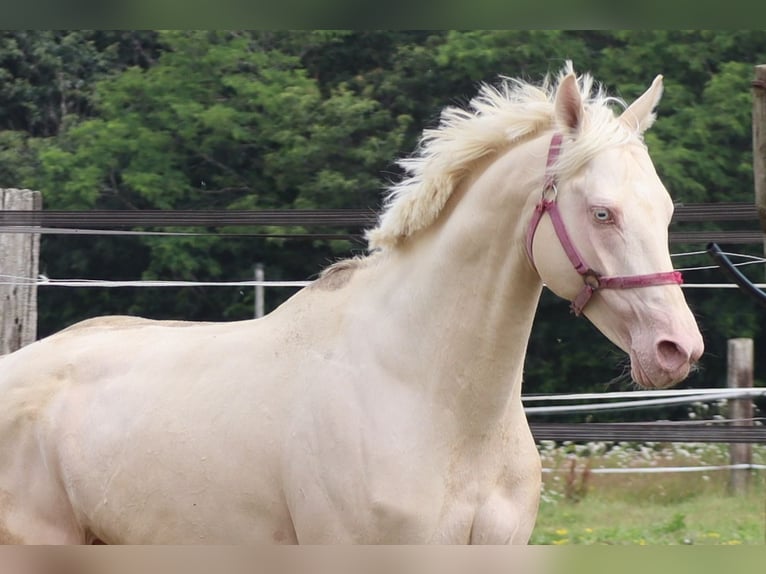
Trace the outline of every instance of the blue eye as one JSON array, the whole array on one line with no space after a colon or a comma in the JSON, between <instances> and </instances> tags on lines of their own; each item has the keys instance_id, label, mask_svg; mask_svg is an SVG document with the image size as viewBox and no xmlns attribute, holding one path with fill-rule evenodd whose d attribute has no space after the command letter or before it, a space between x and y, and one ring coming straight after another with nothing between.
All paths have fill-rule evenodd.
<instances>
[{"instance_id":1,"label":"blue eye","mask_svg":"<svg viewBox=\"0 0 766 574\"><path fill-rule=\"evenodd\" d=\"M599 207L593 209L593 215L596 221L600 223L608 223L614 220L611 212L607 208L603 208Z\"/></svg>"}]
</instances>

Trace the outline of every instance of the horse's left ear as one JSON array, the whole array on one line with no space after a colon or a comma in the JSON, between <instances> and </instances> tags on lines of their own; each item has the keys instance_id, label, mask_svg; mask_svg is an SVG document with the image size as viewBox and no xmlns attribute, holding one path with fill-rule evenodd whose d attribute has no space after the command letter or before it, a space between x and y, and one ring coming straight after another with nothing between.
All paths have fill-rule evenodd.
<instances>
[{"instance_id":1,"label":"horse's left ear","mask_svg":"<svg viewBox=\"0 0 766 574\"><path fill-rule=\"evenodd\" d=\"M637 99L621 114L620 119L629 129L636 129L641 135L653 124L656 117L654 110L661 98L663 90L663 76L658 74L649 88Z\"/></svg>"},{"instance_id":2,"label":"horse's left ear","mask_svg":"<svg viewBox=\"0 0 766 574\"><path fill-rule=\"evenodd\" d=\"M557 122L562 130L571 132L575 132L579 129L583 116L583 105L581 96L575 75L570 72L560 82L557 89L554 106Z\"/></svg>"}]
</instances>

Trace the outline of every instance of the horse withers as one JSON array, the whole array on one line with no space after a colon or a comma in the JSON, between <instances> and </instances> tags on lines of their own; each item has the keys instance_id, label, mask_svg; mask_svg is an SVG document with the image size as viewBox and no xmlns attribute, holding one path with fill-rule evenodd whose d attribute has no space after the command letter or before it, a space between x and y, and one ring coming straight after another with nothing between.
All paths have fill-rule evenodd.
<instances>
[{"instance_id":1,"label":"horse withers","mask_svg":"<svg viewBox=\"0 0 766 574\"><path fill-rule=\"evenodd\" d=\"M467 109L446 108L438 127L425 132L415 155L401 162L407 176L392 188L378 225L368 232L370 255L332 265L318 279L264 318L230 323L166 322L127 317L89 319L0 359L0 540L9 543L50 543L233 544L257 542L292 543L527 543L535 522L541 482L540 460L520 402L523 364L536 307L544 283L630 356L633 379L646 388L665 387L684 379L703 351L702 339L681 290L668 253L667 230L674 205L656 173L642 139L661 95L661 78L618 116L613 102L586 74L576 78L569 63L561 73L537 86L514 79L483 88Z\"/></svg>"}]
</instances>

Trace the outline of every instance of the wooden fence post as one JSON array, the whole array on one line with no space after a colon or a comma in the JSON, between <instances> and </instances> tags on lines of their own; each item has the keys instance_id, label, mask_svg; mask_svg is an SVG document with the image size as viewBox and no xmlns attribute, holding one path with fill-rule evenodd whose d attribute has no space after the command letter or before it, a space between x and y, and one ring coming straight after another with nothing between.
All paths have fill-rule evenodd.
<instances>
[{"instance_id":1,"label":"wooden fence post","mask_svg":"<svg viewBox=\"0 0 766 574\"><path fill-rule=\"evenodd\" d=\"M39 262L39 234L27 233L0 233L0 274L7 277L0 277L0 335L0 355L7 354L35 341L37 332L37 286L21 282L17 284L1 284L17 278L37 278ZM0 210L37 210L42 208L42 200L40 192L30 190L8 189L0 189Z\"/></svg>"},{"instance_id":2,"label":"wooden fence post","mask_svg":"<svg viewBox=\"0 0 766 574\"><path fill-rule=\"evenodd\" d=\"M729 388L748 389L753 388L753 340L749 338L738 338L728 340L727 375L727 384ZM732 426L752 426L753 410L752 396L744 398L729 400L728 418L733 419ZM751 473L751 469L732 469L730 472L729 489L732 494L743 494L747 492ZM746 443L730 443L730 464L752 464L752 444Z\"/></svg>"},{"instance_id":3,"label":"wooden fence post","mask_svg":"<svg viewBox=\"0 0 766 574\"><path fill-rule=\"evenodd\" d=\"M264 291L265 289L263 285L256 285L255 288L254 314L255 318L263 317L265 313L264 308ZM263 263L256 263L254 271L254 278L256 282L263 282L265 279L265 271Z\"/></svg>"},{"instance_id":4,"label":"wooden fence post","mask_svg":"<svg viewBox=\"0 0 766 574\"><path fill-rule=\"evenodd\" d=\"M758 211L761 228L764 235L763 242L764 252L766 256L766 65L757 65L755 69L755 78L752 82L753 105L752 116L753 146L753 165L755 196L755 201Z\"/></svg>"}]
</instances>

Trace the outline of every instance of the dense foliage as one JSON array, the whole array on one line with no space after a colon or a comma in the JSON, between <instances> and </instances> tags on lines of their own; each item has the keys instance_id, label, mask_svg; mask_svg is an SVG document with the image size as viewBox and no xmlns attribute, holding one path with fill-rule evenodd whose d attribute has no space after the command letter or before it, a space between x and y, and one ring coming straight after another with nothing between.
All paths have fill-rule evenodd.
<instances>
[{"instance_id":1,"label":"dense foliage","mask_svg":"<svg viewBox=\"0 0 766 574\"><path fill-rule=\"evenodd\" d=\"M443 106L468 101L480 81L495 81L500 74L537 80L572 58L578 70L588 70L614 94L630 100L642 92L657 73L665 74L666 88L657 124L646 136L657 168L677 202L753 201L750 82L754 64L766 63L766 31L546 31L292 31L33 31L0 33L0 186L40 189L48 209L143 209L378 208L383 187L398 175L393 160L412 151L421 129L434 125ZM265 262L269 279L309 279L331 260L362 251L364 246L344 241L215 237L77 237L48 235L43 238L42 271L52 277L230 280L250 278L254 262ZM602 389L623 370L620 354L585 321L569 318L566 304L548 294L543 297L530 346L525 389L530 392ZM46 290L40 293L40 333L47 334L88 316L116 313L205 320L239 319L253 315L250 289L184 289L172 290ZM709 353L691 385L716 386L723 382L727 337L752 336L763 357L765 314L732 291L699 290L687 293L701 320ZM272 308L291 293L270 289L267 302ZM722 280L715 272L697 272L692 281ZM696 246L673 246L673 251L701 249ZM702 259L681 261L679 266L706 262Z\"/></svg>"}]
</instances>

